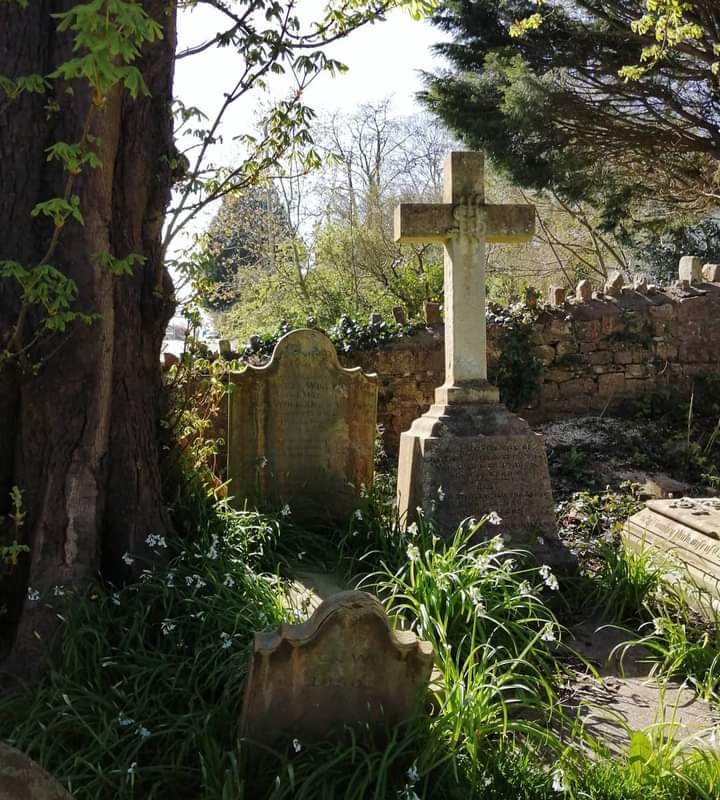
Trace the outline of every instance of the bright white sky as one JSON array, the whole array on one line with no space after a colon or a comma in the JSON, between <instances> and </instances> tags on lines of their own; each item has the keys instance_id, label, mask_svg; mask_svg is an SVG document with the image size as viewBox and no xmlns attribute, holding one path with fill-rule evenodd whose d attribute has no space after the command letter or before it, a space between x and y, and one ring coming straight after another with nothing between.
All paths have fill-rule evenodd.
<instances>
[{"instance_id":1,"label":"bright white sky","mask_svg":"<svg viewBox=\"0 0 720 800\"><path fill-rule=\"evenodd\" d=\"M395 9L385 21L366 26L327 48L326 54L349 67L348 72L334 77L327 73L320 75L306 91L305 102L320 115L338 110L349 112L364 103L391 98L393 111L400 115L409 115L418 109L414 94L423 87L419 70L433 71L441 67L441 61L431 54L430 47L443 38L442 33L427 21L415 21L406 10ZM196 106L212 119L222 103L224 91L228 90L238 69L238 60L231 48L213 47L200 54L176 61L175 94L186 106ZM258 91L240 101L228 112L222 132L224 142L213 149L211 159L216 166L240 161L240 153L233 137L241 133L251 133L259 105L284 97L289 92L290 80L282 76L274 76L267 92ZM227 27L227 19L209 6L200 4L194 10L181 12L178 25L178 52L211 39L216 32ZM325 0L301 0L301 17L310 20L321 20ZM186 233L198 232L207 225L215 209L209 209L201 215ZM172 251L188 242L184 236L184 241L175 241ZM188 144L180 141L181 149Z\"/></svg>"}]
</instances>

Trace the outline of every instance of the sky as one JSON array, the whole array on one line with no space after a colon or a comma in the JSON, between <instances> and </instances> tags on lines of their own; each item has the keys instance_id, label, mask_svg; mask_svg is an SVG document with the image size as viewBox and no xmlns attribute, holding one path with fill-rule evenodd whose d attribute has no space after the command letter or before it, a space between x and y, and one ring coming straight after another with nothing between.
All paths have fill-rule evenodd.
<instances>
[{"instance_id":1,"label":"sky","mask_svg":"<svg viewBox=\"0 0 720 800\"><path fill-rule=\"evenodd\" d=\"M337 111L350 112L361 104L391 98L393 112L404 117L420 109L414 95L423 87L419 70L431 71L441 68L442 62L431 53L431 46L443 39L443 34L427 21L415 21L406 9L394 9L383 22L365 26L326 48L327 55L344 63L349 71L334 77L328 73L321 74L306 90L304 102L320 115ZM187 106L195 106L212 118L220 106L238 68L238 59L230 48L213 47L200 54L177 60L175 74L175 95ZM288 96L291 81L282 76L274 76L267 92L257 91L233 106L225 121L222 133L223 141L214 147L210 160L216 164L239 163L242 153L232 138L240 133L250 133L260 105ZM199 4L193 10L181 12L178 23L178 53L209 40L227 25L227 19L207 5ZM206 228L216 209L210 207L189 227L184 237L176 240L170 254L189 243L188 237ZM300 0L301 19L321 20L325 0ZM193 141L180 139L180 149Z\"/></svg>"}]
</instances>

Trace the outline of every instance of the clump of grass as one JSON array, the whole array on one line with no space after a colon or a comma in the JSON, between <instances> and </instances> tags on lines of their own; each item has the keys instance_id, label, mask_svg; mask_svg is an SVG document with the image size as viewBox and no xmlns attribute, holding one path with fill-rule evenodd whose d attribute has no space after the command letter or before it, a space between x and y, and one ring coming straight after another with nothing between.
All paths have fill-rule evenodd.
<instances>
[{"instance_id":1,"label":"clump of grass","mask_svg":"<svg viewBox=\"0 0 720 800\"><path fill-rule=\"evenodd\" d=\"M251 570L249 545L261 524L252 532L238 524L228 536L221 537L210 528L159 572L144 572L141 582L121 590L103 585L84 597L67 598L66 621L59 662L44 684L31 695L11 695L0 698L0 735L47 767L81 798L197 798L203 794L204 763L229 762L236 750L238 718L252 632L278 624L284 613L277 579Z\"/></svg>"}]
</instances>

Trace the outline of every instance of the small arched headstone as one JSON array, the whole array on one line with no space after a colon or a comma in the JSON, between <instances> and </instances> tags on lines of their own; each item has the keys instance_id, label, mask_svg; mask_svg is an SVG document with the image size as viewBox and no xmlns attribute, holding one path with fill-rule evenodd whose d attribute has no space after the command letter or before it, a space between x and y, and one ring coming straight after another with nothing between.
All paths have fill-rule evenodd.
<instances>
[{"instance_id":1,"label":"small arched headstone","mask_svg":"<svg viewBox=\"0 0 720 800\"><path fill-rule=\"evenodd\" d=\"M26 755L4 743L0 742L0 800L73 800L72 796L68 793L40 766Z\"/></svg>"},{"instance_id":2,"label":"small arched headstone","mask_svg":"<svg viewBox=\"0 0 720 800\"><path fill-rule=\"evenodd\" d=\"M329 597L315 611L309 620L299 625L284 624L276 632L256 633L245 692L240 734L248 743L283 744L295 739L302 743L332 739L345 730L392 726L407 720L417 712L420 701L429 684L433 661L432 647L409 631L393 631L381 603L370 593L348 590Z\"/></svg>"}]
</instances>

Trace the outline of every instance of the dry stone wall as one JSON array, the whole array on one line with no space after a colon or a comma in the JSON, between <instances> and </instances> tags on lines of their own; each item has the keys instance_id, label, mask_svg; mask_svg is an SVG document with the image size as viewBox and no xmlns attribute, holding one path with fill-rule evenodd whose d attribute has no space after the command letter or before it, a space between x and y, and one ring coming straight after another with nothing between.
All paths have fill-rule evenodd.
<instances>
[{"instance_id":1,"label":"dry stone wall","mask_svg":"<svg viewBox=\"0 0 720 800\"><path fill-rule=\"evenodd\" d=\"M663 291L636 280L634 289L614 283L604 294L590 293L580 286L575 296L565 300L556 295L562 304L539 309L534 329L534 353L544 365L534 401L522 414L536 420L571 414L598 412L668 384L688 391L695 375L720 373L720 274L713 273L716 283L682 281ZM380 377L379 420L385 430L385 444L390 454L396 454L400 433L432 404L434 388L443 382L443 325L435 324L374 351L356 352L340 357L345 366L361 366L365 372L376 372ZM491 371L501 353L504 330L501 326L488 323L488 358Z\"/></svg>"}]
</instances>

